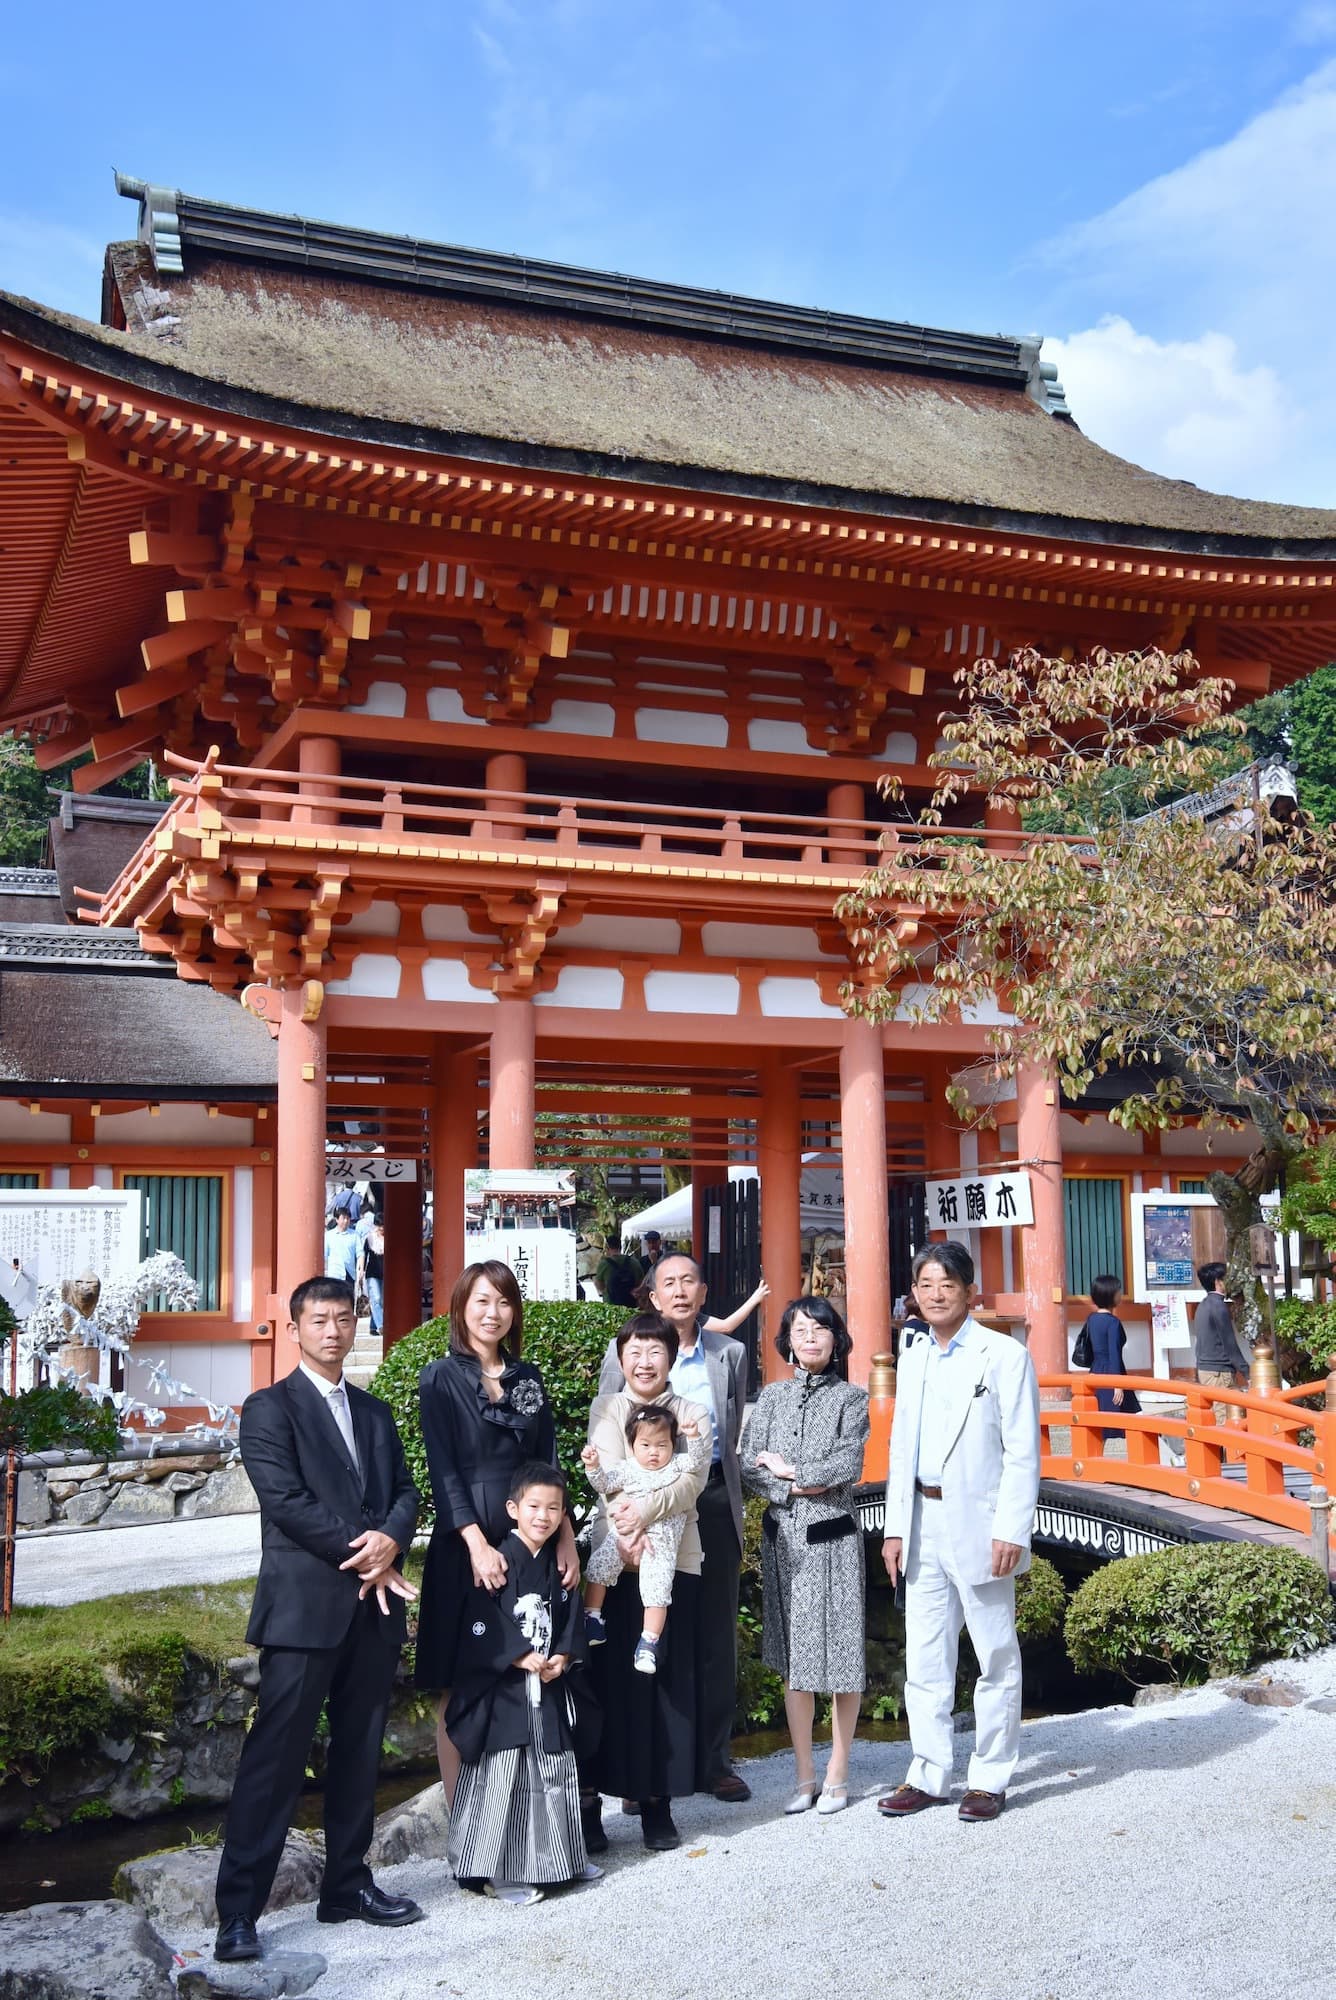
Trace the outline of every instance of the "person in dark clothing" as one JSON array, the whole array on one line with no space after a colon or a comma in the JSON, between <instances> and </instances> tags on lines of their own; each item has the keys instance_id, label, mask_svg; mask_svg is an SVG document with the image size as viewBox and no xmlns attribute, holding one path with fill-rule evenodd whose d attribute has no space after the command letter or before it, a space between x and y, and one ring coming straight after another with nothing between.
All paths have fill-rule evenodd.
<instances>
[{"instance_id":1,"label":"person in dark clothing","mask_svg":"<svg viewBox=\"0 0 1336 2000\"><path fill-rule=\"evenodd\" d=\"M1193 1327L1197 1380L1202 1385L1215 1388L1247 1388L1252 1365L1239 1340L1225 1294L1226 1264L1211 1261L1198 1268L1197 1277L1205 1293L1194 1314ZM1228 1405L1216 1402L1214 1409L1217 1425L1227 1422Z\"/></svg>"},{"instance_id":2,"label":"person in dark clothing","mask_svg":"<svg viewBox=\"0 0 1336 2000\"><path fill-rule=\"evenodd\" d=\"M1110 1275L1103 1275L1091 1280L1091 1296L1095 1311L1087 1318L1084 1329L1090 1338L1092 1358L1089 1371L1096 1375L1122 1375L1127 1372L1123 1358L1127 1336L1121 1321L1114 1311L1120 1296L1120 1280ZM1098 1388L1094 1392L1098 1408L1105 1412L1121 1410L1130 1415L1140 1413L1140 1403L1134 1391L1117 1388ZM1122 1429L1108 1429L1103 1432L1103 1442L1124 1437Z\"/></svg>"},{"instance_id":3,"label":"person in dark clothing","mask_svg":"<svg viewBox=\"0 0 1336 2000\"><path fill-rule=\"evenodd\" d=\"M240 1420L240 1454L261 1506L262 1556L246 1638L260 1649L259 1699L233 1785L215 1890L219 1922L214 1958L227 1962L261 1958L257 1932L305 1777L307 1758L322 1706L327 1707L330 1735L325 1794L325 1857L317 1920L401 1926L423 1918L416 1902L378 1889L364 1860L372 1835L381 1743L396 1669L405 1635L404 1599L416 1594L398 1573L403 1552L411 1542L420 1504L388 1405L343 1381L343 1363L357 1332L352 1287L342 1280L315 1277L295 1288L289 1330L301 1357L295 1370L245 1399Z\"/></svg>"},{"instance_id":4,"label":"person in dark clothing","mask_svg":"<svg viewBox=\"0 0 1336 2000\"><path fill-rule=\"evenodd\" d=\"M447 1800L452 1798L460 1764L444 1719L461 1643L468 1627L467 1606L471 1585L496 1593L506 1582L507 1558L499 1548L511 1525L507 1510L511 1483L519 1466L534 1460L556 1464L555 1422L539 1370L521 1359L523 1303L513 1274L505 1264L495 1260L468 1265L456 1282L450 1301L450 1351L422 1371L419 1387L421 1418L435 1517L424 1569L415 1674L417 1686L440 1691L437 1749ZM569 1515L558 1532L555 1554L564 1588L575 1589L581 1572Z\"/></svg>"},{"instance_id":5,"label":"person in dark clothing","mask_svg":"<svg viewBox=\"0 0 1336 2000\"><path fill-rule=\"evenodd\" d=\"M448 1860L460 1883L517 1904L537 1903L548 1885L601 1879L602 1871L588 1861L584 1843L569 1696L562 1676L582 1655L582 1615L579 1594L561 1583L554 1549L566 1508L566 1482L556 1467L535 1461L521 1467L512 1481L506 1510L515 1526L499 1545L506 1562L505 1582L494 1593L476 1585L469 1594L455 1685L447 1712L447 1725L462 1761L451 1817Z\"/></svg>"},{"instance_id":6,"label":"person in dark clothing","mask_svg":"<svg viewBox=\"0 0 1336 2000\"><path fill-rule=\"evenodd\" d=\"M631 1253L619 1251L614 1238L606 1237L603 1243L603 1256L594 1274L596 1284L603 1301L630 1309L636 1305L638 1289L643 1285L644 1270L640 1260Z\"/></svg>"}]
</instances>

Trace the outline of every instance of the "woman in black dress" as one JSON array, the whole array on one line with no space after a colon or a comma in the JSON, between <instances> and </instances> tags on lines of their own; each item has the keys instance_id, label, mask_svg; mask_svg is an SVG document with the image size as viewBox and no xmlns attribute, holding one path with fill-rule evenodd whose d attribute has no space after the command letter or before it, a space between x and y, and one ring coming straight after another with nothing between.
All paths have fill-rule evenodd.
<instances>
[{"instance_id":1,"label":"woman in black dress","mask_svg":"<svg viewBox=\"0 0 1336 2000\"><path fill-rule=\"evenodd\" d=\"M589 1853L603 1852L609 1844L601 1822L601 1793L638 1801L643 1844L650 1849L674 1849L680 1841L671 1813L671 1799L696 1789L696 1629L702 1560L695 1505L708 1476L708 1463L693 1468L681 1457L676 1479L650 1496L623 1492L600 1506L593 1538L617 1533L626 1567L604 1601L606 1640L591 1651L587 1674L603 1717L596 1751L580 1756L583 1830ZM605 1469L631 1455L625 1425L634 1408L648 1404L667 1405L680 1425L709 1426L709 1413L672 1393L669 1378L679 1343L675 1329L655 1312L629 1318L615 1340L626 1388L593 1402L588 1433ZM638 1573L640 1531L648 1521L666 1514L685 1516L666 1627L657 1645L655 1673L637 1670L634 1655L645 1625Z\"/></svg>"},{"instance_id":2,"label":"woman in black dress","mask_svg":"<svg viewBox=\"0 0 1336 2000\"><path fill-rule=\"evenodd\" d=\"M505 1506L514 1472L527 1461L557 1462L554 1419L538 1368L521 1360L523 1303L514 1275L504 1263L489 1260L466 1267L450 1296L450 1351L421 1371L420 1409L435 1516L424 1572L416 1656L416 1685L440 1691L437 1728L438 1759L447 1802L452 1799L460 1761L444 1725L445 1707L454 1682L463 1620L471 1584L495 1592L505 1583L507 1562L496 1546L511 1529ZM580 1577L572 1523L566 1516L557 1543L557 1562L563 1586L573 1590Z\"/></svg>"}]
</instances>

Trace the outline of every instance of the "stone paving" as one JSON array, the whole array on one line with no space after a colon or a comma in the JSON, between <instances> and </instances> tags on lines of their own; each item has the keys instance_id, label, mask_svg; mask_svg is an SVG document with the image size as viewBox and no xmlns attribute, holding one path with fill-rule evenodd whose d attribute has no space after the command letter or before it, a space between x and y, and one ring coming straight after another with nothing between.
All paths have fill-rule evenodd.
<instances>
[{"instance_id":1,"label":"stone paving","mask_svg":"<svg viewBox=\"0 0 1336 2000\"><path fill-rule=\"evenodd\" d=\"M17 1547L15 1601L19 1605L68 1604L153 1586L224 1582L255 1576L259 1566L261 1522L257 1513L120 1528L60 1529L20 1536Z\"/></svg>"}]
</instances>

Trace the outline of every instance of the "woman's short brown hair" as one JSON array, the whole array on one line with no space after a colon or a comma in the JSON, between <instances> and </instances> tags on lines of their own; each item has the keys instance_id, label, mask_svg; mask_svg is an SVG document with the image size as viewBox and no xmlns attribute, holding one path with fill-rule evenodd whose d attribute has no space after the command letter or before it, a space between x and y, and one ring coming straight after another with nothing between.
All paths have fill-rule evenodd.
<instances>
[{"instance_id":1,"label":"woman's short brown hair","mask_svg":"<svg viewBox=\"0 0 1336 2000\"><path fill-rule=\"evenodd\" d=\"M511 1307L513 1315L509 1331L501 1343L501 1352L511 1361L519 1360L522 1349L523 1299L513 1273L505 1263L493 1259L470 1264L461 1272L452 1290L449 1307L450 1347L453 1352L466 1354L476 1359L465 1321L465 1309L473 1289L480 1280L487 1280Z\"/></svg>"},{"instance_id":2,"label":"woman's short brown hair","mask_svg":"<svg viewBox=\"0 0 1336 2000\"><path fill-rule=\"evenodd\" d=\"M626 1343L634 1338L659 1342L668 1353L670 1365L676 1360L679 1347L679 1338L675 1328L657 1312L646 1311L635 1314L625 1321L615 1336L616 1352L620 1363Z\"/></svg>"}]
</instances>

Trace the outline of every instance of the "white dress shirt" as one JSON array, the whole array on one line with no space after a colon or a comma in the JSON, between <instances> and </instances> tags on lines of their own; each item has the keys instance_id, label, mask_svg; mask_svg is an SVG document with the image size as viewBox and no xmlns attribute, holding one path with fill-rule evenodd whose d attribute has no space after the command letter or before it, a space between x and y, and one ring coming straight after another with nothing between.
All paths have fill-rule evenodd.
<instances>
[{"instance_id":1,"label":"white dress shirt","mask_svg":"<svg viewBox=\"0 0 1336 2000\"><path fill-rule=\"evenodd\" d=\"M353 1467L360 1473L360 1464L345 1383L342 1373L337 1382L332 1383L314 1371L304 1361L299 1363L301 1370L323 1397L345 1443Z\"/></svg>"},{"instance_id":2,"label":"white dress shirt","mask_svg":"<svg viewBox=\"0 0 1336 2000\"><path fill-rule=\"evenodd\" d=\"M926 1343L927 1355L917 1443L916 1478L924 1485L941 1486L945 1456L952 1440L946 1436L946 1420L950 1403L949 1375L962 1369L973 1370L970 1358L965 1354L958 1330L944 1349L934 1333L919 1337Z\"/></svg>"}]
</instances>

